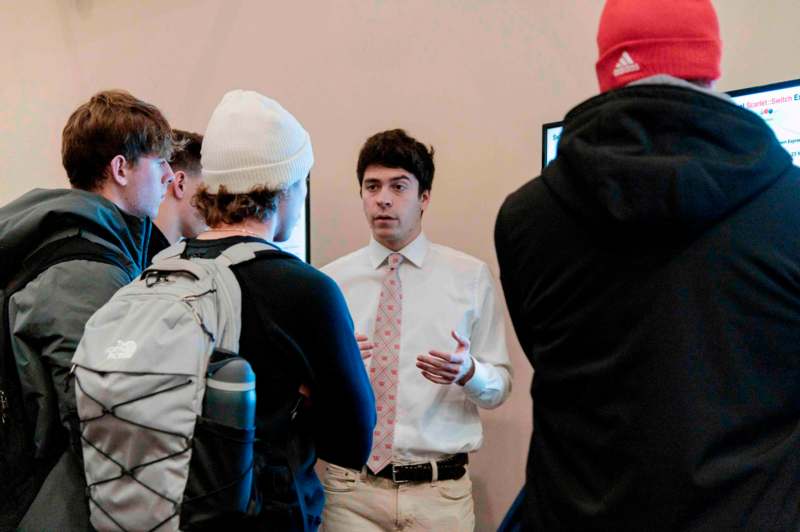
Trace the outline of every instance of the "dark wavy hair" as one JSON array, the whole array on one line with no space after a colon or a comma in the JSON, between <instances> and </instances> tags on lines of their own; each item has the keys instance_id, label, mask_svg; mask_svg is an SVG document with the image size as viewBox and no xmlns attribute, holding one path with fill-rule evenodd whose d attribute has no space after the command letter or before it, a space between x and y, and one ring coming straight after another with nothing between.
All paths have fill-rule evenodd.
<instances>
[{"instance_id":1,"label":"dark wavy hair","mask_svg":"<svg viewBox=\"0 0 800 532\"><path fill-rule=\"evenodd\" d=\"M181 170L188 173L199 175L202 169L201 160L201 151L203 139L203 135L196 133L177 129L173 129L172 133L176 143L180 143L182 147L174 151L170 160L170 165L173 171Z\"/></svg>"},{"instance_id":2,"label":"dark wavy hair","mask_svg":"<svg viewBox=\"0 0 800 532\"><path fill-rule=\"evenodd\" d=\"M116 155L123 155L130 164L135 165L141 156L156 155L169 160L175 147L170 125L157 107L136 98L123 90L108 90L96 94L86 103L77 108L69 118L62 132L62 162L73 187L90 191L100 188L106 176L106 167Z\"/></svg>"},{"instance_id":3,"label":"dark wavy hair","mask_svg":"<svg viewBox=\"0 0 800 532\"><path fill-rule=\"evenodd\" d=\"M433 160L434 150L431 145L430 149L409 135L403 129L394 129L378 133L368 138L360 152L357 165L357 176L360 187L363 183L364 171L371 165L378 165L390 168L401 168L414 175L419 183L419 194L431 190L435 168Z\"/></svg>"}]
</instances>

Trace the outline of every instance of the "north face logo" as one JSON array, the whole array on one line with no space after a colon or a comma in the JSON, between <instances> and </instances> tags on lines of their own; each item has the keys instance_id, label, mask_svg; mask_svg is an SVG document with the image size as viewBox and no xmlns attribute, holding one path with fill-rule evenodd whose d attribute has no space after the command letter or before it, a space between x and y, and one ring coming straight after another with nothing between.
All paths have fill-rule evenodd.
<instances>
[{"instance_id":1,"label":"north face logo","mask_svg":"<svg viewBox=\"0 0 800 532\"><path fill-rule=\"evenodd\" d=\"M131 358L134 354L137 348L137 344L133 341L127 341L117 340L116 344L109 347L105 350L107 357L105 358L114 360L127 359Z\"/></svg>"},{"instance_id":2,"label":"north face logo","mask_svg":"<svg viewBox=\"0 0 800 532\"><path fill-rule=\"evenodd\" d=\"M640 70L640 66L630 56L627 51L623 51L614 69L613 74L616 77L618 77L628 73L635 72Z\"/></svg>"}]
</instances>

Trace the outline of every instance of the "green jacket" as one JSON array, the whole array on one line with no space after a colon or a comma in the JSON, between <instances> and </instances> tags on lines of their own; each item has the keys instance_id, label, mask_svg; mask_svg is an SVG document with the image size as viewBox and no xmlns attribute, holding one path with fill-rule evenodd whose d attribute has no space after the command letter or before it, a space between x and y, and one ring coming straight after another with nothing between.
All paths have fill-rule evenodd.
<instances>
[{"instance_id":1,"label":"green jacket","mask_svg":"<svg viewBox=\"0 0 800 532\"><path fill-rule=\"evenodd\" d=\"M68 377L73 354L81 338L86 320L118 290L141 272L148 244L151 222L125 214L111 202L96 194L79 190L37 190L29 192L0 209L0 280L4 286L20 267L23 260L38 248L72 229L81 229L81 236L113 250L124 267L87 260L74 260L57 264L47 269L10 298L8 305L9 322L6 326L20 381L27 425L33 432L35 460L48 465L58 462L63 467L64 454L70 452L68 433L71 419L74 433L76 425L74 385ZM16 507L18 516L28 508L42 486L29 482L21 486L4 486L4 493L15 493L17 497L8 497L7 501ZM73 464L68 470L81 471ZM51 500L46 508L55 510ZM54 483L48 478L44 484ZM8 515L5 507L1 515Z\"/></svg>"}]
</instances>

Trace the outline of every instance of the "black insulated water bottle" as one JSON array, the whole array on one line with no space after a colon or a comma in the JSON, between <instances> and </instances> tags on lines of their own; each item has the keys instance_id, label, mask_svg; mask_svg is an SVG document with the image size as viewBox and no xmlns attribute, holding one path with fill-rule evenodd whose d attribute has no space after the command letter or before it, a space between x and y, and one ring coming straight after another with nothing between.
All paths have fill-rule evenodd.
<instances>
[{"instance_id":1,"label":"black insulated water bottle","mask_svg":"<svg viewBox=\"0 0 800 532\"><path fill-rule=\"evenodd\" d=\"M230 449L235 470L241 474L241 481L234 487L238 510L246 513L250 499L253 474L252 468L253 458L253 437L255 429L256 398L255 381L255 374L247 361L239 356L234 356L210 365L204 402L204 416L224 425L242 430L243 441L231 443Z\"/></svg>"}]
</instances>

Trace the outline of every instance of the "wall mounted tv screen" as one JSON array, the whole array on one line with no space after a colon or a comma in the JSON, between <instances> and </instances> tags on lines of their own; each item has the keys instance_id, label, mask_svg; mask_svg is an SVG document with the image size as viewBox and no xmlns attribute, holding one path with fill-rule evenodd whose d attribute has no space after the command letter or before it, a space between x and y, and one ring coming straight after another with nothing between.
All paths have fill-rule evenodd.
<instances>
[{"instance_id":1,"label":"wall mounted tv screen","mask_svg":"<svg viewBox=\"0 0 800 532\"><path fill-rule=\"evenodd\" d=\"M309 215L310 207L310 182L309 185L309 190L303 211L301 213L290 239L284 242L275 242L283 250L293 254L305 262L310 263L310 219Z\"/></svg>"},{"instance_id":2,"label":"wall mounted tv screen","mask_svg":"<svg viewBox=\"0 0 800 532\"><path fill-rule=\"evenodd\" d=\"M783 146L792 155L795 165L800 165L800 79L731 91L727 93L737 105L756 113L763 118L772 129ZM556 156L558 143L563 128L561 122L552 122L543 125L542 134L542 168L550 163Z\"/></svg>"}]
</instances>

